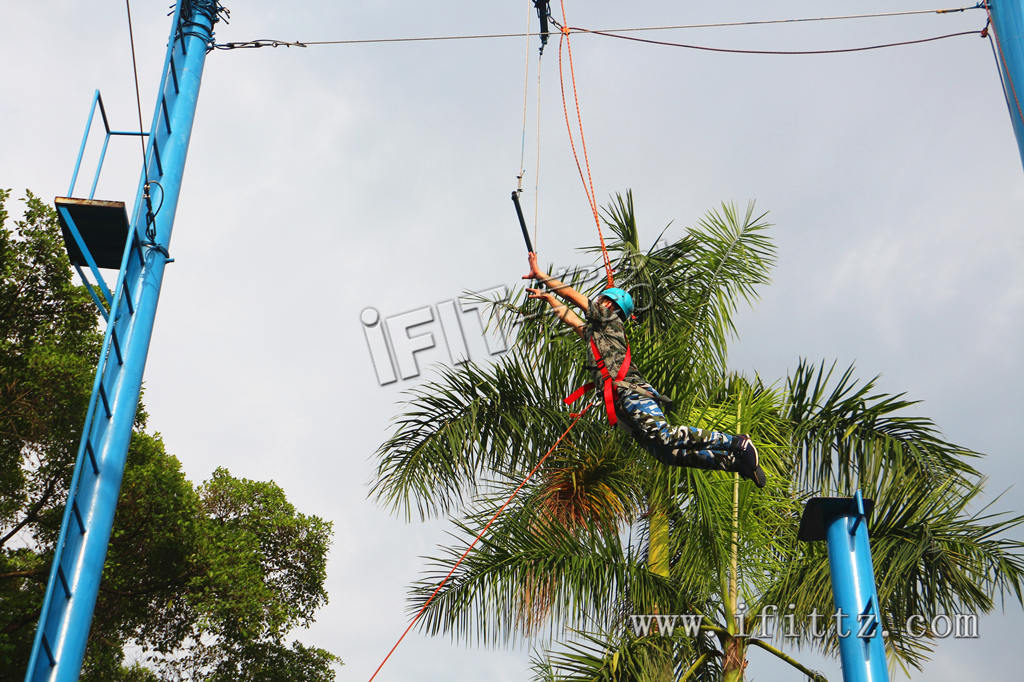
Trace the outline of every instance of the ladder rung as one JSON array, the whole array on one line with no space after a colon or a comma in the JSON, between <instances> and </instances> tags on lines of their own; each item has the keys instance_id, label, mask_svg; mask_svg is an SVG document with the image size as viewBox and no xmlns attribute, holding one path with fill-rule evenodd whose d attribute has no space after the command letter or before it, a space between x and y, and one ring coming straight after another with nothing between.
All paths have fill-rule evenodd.
<instances>
[{"instance_id":1,"label":"ladder rung","mask_svg":"<svg viewBox=\"0 0 1024 682\"><path fill-rule=\"evenodd\" d=\"M112 418L112 413L105 389L101 380L99 390L100 397L103 403L107 418L108 419Z\"/></svg>"},{"instance_id":2,"label":"ladder rung","mask_svg":"<svg viewBox=\"0 0 1024 682\"><path fill-rule=\"evenodd\" d=\"M130 316L134 314L134 304L132 303L131 294L126 281L122 281L123 296L128 308ZM133 248L138 249L141 258L143 258L141 248L138 244L138 240L133 237Z\"/></svg>"},{"instance_id":3,"label":"ladder rung","mask_svg":"<svg viewBox=\"0 0 1024 682\"><path fill-rule=\"evenodd\" d=\"M42 635L41 642L42 646L49 660L49 664L51 668L56 665L56 660L49 643L45 633Z\"/></svg>"},{"instance_id":4,"label":"ladder rung","mask_svg":"<svg viewBox=\"0 0 1024 682\"><path fill-rule=\"evenodd\" d=\"M69 586L63 571L63 567L58 564L57 570L57 574L60 580L62 586L65 592L66 599L70 599L72 593Z\"/></svg>"},{"instance_id":5,"label":"ladder rung","mask_svg":"<svg viewBox=\"0 0 1024 682\"><path fill-rule=\"evenodd\" d=\"M119 366L124 364L119 342L117 336L116 326L111 331L111 338L112 344L116 354Z\"/></svg>"},{"instance_id":6,"label":"ladder rung","mask_svg":"<svg viewBox=\"0 0 1024 682\"><path fill-rule=\"evenodd\" d=\"M138 255L141 267L145 265L145 256L142 250L137 234L133 232L131 237L132 241L132 245L131 247ZM125 283L126 291L128 286Z\"/></svg>"},{"instance_id":7,"label":"ladder rung","mask_svg":"<svg viewBox=\"0 0 1024 682\"><path fill-rule=\"evenodd\" d=\"M97 461L90 441L86 439L85 450L89 458L93 468L94 474L99 475L99 469Z\"/></svg>"},{"instance_id":8,"label":"ladder rung","mask_svg":"<svg viewBox=\"0 0 1024 682\"><path fill-rule=\"evenodd\" d=\"M77 499L71 501L72 510L81 529L81 534L85 534L86 530L84 522L77 504Z\"/></svg>"},{"instance_id":9,"label":"ladder rung","mask_svg":"<svg viewBox=\"0 0 1024 682\"><path fill-rule=\"evenodd\" d=\"M166 130L168 135L171 133L171 129L168 110L166 96L161 96L161 108L164 120Z\"/></svg>"},{"instance_id":10,"label":"ladder rung","mask_svg":"<svg viewBox=\"0 0 1024 682\"><path fill-rule=\"evenodd\" d=\"M156 138L152 139L152 144L153 156L157 166L157 172L158 176L162 176L162 163L157 142L159 141Z\"/></svg>"},{"instance_id":11,"label":"ladder rung","mask_svg":"<svg viewBox=\"0 0 1024 682\"><path fill-rule=\"evenodd\" d=\"M173 85L175 94L179 94L179 86L177 74L176 69L176 65L172 53L169 60L169 67L172 78Z\"/></svg>"}]
</instances>

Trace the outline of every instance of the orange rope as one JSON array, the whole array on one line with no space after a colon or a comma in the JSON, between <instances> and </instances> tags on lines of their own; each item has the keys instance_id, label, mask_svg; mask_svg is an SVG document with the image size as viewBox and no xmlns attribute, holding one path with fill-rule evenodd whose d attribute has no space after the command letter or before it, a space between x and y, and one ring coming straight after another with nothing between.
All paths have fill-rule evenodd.
<instances>
[{"instance_id":1,"label":"orange rope","mask_svg":"<svg viewBox=\"0 0 1024 682\"><path fill-rule=\"evenodd\" d=\"M564 4L564 0L560 0L562 12L562 25L559 46L559 63L561 95L564 115L572 151L583 186L589 202L598 232L607 279L608 287L614 287L613 269L603 236L593 183L584 134L581 111L575 77L570 38ZM567 48L573 93L581 143L586 169L586 177L584 175L574 140L573 132L569 118L565 89L563 66L563 42Z\"/></svg>"},{"instance_id":2,"label":"orange rope","mask_svg":"<svg viewBox=\"0 0 1024 682\"><path fill-rule=\"evenodd\" d=\"M468 547L417 613L405 630L369 679L372 682L386 662L421 616L437 594L489 528L537 471L551 453L579 421L592 405L592 403L586 406L580 413L573 415L574 419L505 502L488 522Z\"/></svg>"},{"instance_id":3,"label":"orange rope","mask_svg":"<svg viewBox=\"0 0 1024 682\"><path fill-rule=\"evenodd\" d=\"M1002 50L1000 37L998 31L996 31L991 11L991 7L986 3L986 10L991 28L995 36L995 43L997 47L1002 65L1002 69L1013 95L1014 101L1021 124L1024 126L1024 112L1017 94L1013 80L1007 66L1006 60Z\"/></svg>"}]
</instances>

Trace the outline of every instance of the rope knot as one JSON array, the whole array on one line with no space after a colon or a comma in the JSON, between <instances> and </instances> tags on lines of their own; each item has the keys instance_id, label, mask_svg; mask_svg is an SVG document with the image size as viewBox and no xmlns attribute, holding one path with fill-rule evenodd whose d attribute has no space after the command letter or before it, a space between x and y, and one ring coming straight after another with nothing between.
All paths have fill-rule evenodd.
<instances>
[{"instance_id":1,"label":"rope knot","mask_svg":"<svg viewBox=\"0 0 1024 682\"><path fill-rule=\"evenodd\" d=\"M566 36L570 36L570 28L567 26L565 26L564 25L560 27L561 33Z\"/></svg>"}]
</instances>

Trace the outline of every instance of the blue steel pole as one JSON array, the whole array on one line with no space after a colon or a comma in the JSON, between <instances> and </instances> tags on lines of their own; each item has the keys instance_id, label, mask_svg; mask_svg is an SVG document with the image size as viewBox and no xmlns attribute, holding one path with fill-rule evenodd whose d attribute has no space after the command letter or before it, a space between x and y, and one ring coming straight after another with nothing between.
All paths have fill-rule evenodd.
<instances>
[{"instance_id":1,"label":"blue steel pole","mask_svg":"<svg viewBox=\"0 0 1024 682\"><path fill-rule=\"evenodd\" d=\"M1024 164L1024 0L990 0L988 5L993 25L998 66L1003 76L1004 92L1017 141L1019 153Z\"/></svg>"},{"instance_id":2,"label":"blue steel pole","mask_svg":"<svg viewBox=\"0 0 1024 682\"><path fill-rule=\"evenodd\" d=\"M120 338L121 351L116 362L108 351L100 359L96 387L109 411L91 410L82 443L26 680L30 681L69 682L79 679L132 432L170 240L207 49L221 8L218 0L182 0L175 13L165 62L161 89L147 146L147 160L135 205L132 228L144 251L144 258L130 258L134 240L129 237L108 326L108 340L113 332ZM155 216L151 216L142 191L147 181L158 182L164 193ZM92 467L82 464L89 453Z\"/></svg>"},{"instance_id":3,"label":"blue steel pole","mask_svg":"<svg viewBox=\"0 0 1024 682\"><path fill-rule=\"evenodd\" d=\"M827 544L835 606L837 610L837 630L843 674L845 682L885 682L889 681L882 635L882 626L870 550L867 526L861 494L859 489L848 512L836 514L833 518L825 520Z\"/></svg>"}]
</instances>

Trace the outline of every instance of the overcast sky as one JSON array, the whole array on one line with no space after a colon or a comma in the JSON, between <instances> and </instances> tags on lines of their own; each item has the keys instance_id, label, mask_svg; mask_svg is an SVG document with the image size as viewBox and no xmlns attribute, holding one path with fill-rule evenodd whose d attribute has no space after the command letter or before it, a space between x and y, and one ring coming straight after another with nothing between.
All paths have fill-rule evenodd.
<instances>
[{"instance_id":1,"label":"overcast sky","mask_svg":"<svg viewBox=\"0 0 1024 682\"><path fill-rule=\"evenodd\" d=\"M532 224L535 180L540 177L538 245L542 260L569 265L590 262L575 250L596 237L569 148L558 95L557 44L551 43L541 65L540 159L537 155L536 47L515 39L222 51L209 54L199 105L146 375L145 398L154 428L197 483L224 465L236 476L277 481L301 511L330 519L336 528L328 578L331 601L304 639L342 656L341 680L366 680L407 624L405 590L444 535L445 523L405 523L366 498L377 448L414 377L380 385L360 316L368 307L399 332L435 340L416 356L420 370L447 361L456 316L472 359L489 357L474 313L446 305L464 291L517 283L527 266L509 195L520 167L524 73L529 48L530 86L524 206ZM737 369L778 380L802 357L856 364L862 378L882 374L881 387L924 401L917 412L935 418L947 438L987 454L980 464L999 510L1018 511L1023 470L1018 429L1024 374L1018 350L1024 310L1024 186L1021 163L988 41L973 36L874 52L803 57L715 54L579 35L572 42L597 197L633 189L643 237L651 241L668 222L673 240L719 202L756 200L773 221L780 262L759 304L741 312L731 361ZM0 185L49 197L65 195L93 90L101 89L114 128L137 127L124 2L5 2L0 10ZM399 0L285 3L261 0L228 4L232 23L217 26L218 42L270 38L305 41L524 31L529 14L528 1L428 3ZM789 50L861 46L982 28L983 12L761 27L673 31L648 36L727 47ZM570 24L600 28L818 16L940 7L928 2L717 2L568 0ZM411 633L378 680L527 680L529 650L486 651ZM1023 611L1013 604L1006 614L982 618L980 639L939 642L931 663L914 680L1003 679L1016 658ZM133 4L144 121L151 118L169 24L165 2ZM139 147L123 138L113 143L96 198L134 201ZM793 680L793 673L758 650L750 652L749 680ZM799 654L838 680L839 662Z\"/></svg>"}]
</instances>

